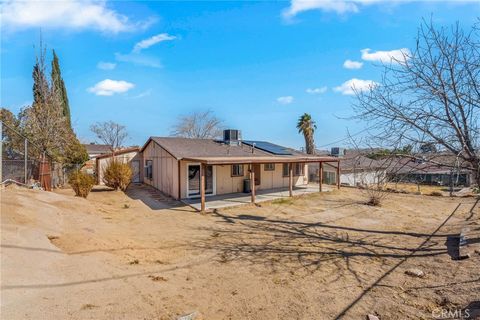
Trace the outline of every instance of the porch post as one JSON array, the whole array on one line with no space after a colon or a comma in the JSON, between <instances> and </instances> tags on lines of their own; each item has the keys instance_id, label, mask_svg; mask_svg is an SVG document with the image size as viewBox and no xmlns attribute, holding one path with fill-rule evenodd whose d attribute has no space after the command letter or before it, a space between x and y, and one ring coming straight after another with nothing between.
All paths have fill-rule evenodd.
<instances>
[{"instance_id":1,"label":"porch post","mask_svg":"<svg viewBox=\"0 0 480 320\"><path fill-rule=\"evenodd\" d=\"M292 197L293 195L293 163L289 163L289 196Z\"/></svg>"},{"instance_id":2,"label":"porch post","mask_svg":"<svg viewBox=\"0 0 480 320\"><path fill-rule=\"evenodd\" d=\"M323 173L323 162L319 162L319 192L322 192Z\"/></svg>"},{"instance_id":3,"label":"porch post","mask_svg":"<svg viewBox=\"0 0 480 320\"><path fill-rule=\"evenodd\" d=\"M340 189L340 161L337 161L337 168L336 172L337 180L337 189Z\"/></svg>"},{"instance_id":4,"label":"porch post","mask_svg":"<svg viewBox=\"0 0 480 320\"><path fill-rule=\"evenodd\" d=\"M250 175L251 193L251 203L255 203L255 174L253 166L253 164L251 164L250 167Z\"/></svg>"},{"instance_id":5,"label":"porch post","mask_svg":"<svg viewBox=\"0 0 480 320\"><path fill-rule=\"evenodd\" d=\"M200 165L200 188L201 206L201 212L204 213L205 213L205 172L206 170L205 165L206 164L202 163Z\"/></svg>"}]
</instances>

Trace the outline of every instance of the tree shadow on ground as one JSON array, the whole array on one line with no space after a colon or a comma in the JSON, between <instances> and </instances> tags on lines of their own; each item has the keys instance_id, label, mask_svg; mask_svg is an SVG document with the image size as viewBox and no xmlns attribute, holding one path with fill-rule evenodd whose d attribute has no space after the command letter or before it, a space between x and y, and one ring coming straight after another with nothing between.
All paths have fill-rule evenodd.
<instances>
[{"instance_id":1,"label":"tree shadow on ground","mask_svg":"<svg viewBox=\"0 0 480 320\"><path fill-rule=\"evenodd\" d=\"M212 234L211 238L196 244L199 249L214 251L218 260L224 263L234 261L270 268L272 272L302 270L312 274L322 268L329 270L336 275L329 275L333 282L341 278L354 278L356 282L364 288L361 294L336 315L336 319L340 319L370 291L381 284L383 280L410 258L426 258L449 253L445 245L445 237L454 235L439 233L440 229L450 219L461 205L457 206L437 229L430 233L423 233L382 229L370 229L355 227L334 225L320 222L305 222L291 218L287 220L257 216L251 214L231 215L218 212L214 215L229 223L208 229ZM365 268L378 271L379 276L364 273Z\"/></svg>"}]
</instances>

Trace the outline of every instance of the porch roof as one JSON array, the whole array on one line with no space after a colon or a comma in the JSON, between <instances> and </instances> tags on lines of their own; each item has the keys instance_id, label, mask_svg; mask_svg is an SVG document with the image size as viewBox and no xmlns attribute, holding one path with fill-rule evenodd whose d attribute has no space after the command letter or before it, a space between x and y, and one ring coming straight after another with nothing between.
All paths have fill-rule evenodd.
<instances>
[{"instance_id":1,"label":"porch roof","mask_svg":"<svg viewBox=\"0 0 480 320\"><path fill-rule=\"evenodd\" d=\"M199 157L183 158L182 160L193 162L197 162L201 163L214 165L231 164L254 164L277 163L306 163L329 162L338 162L341 160L337 157L319 156L265 156L247 157L243 156L237 157Z\"/></svg>"}]
</instances>

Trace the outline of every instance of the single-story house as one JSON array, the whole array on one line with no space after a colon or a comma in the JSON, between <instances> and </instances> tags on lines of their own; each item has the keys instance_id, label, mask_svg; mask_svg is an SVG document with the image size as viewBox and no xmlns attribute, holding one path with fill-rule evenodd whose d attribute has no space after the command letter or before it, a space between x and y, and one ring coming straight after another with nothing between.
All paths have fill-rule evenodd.
<instances>
[{"instance_id":1,"label":"single-story house","mask_svg":"<svg viewBox=\"0 0 480 320\"><path fill-rule=\"evenodd\" d=\"M363 186L385 182L387 175L387 167L383 162L366 157L361 151L353 150L346 150L335 146L330 152L317 150L316 153L320 155L329 155L341 159L340 163L340 182L342 185L353 186ZM337 163L325 163L323 166L323 172L322 176L324 184L335 184L337 179ZM318 182L319 172L319 165L315 163L309 167L309 176L312 181Z\"/></svg>"},{"instance_id":2,"label":"single-story house","mask_svg":"<svg viewBox=\"0 0 480 320\"><path fill-rule=\"evenodd\" d=\"M182 199L200 197L203 211L206 196L241 192L250 192L254 203L255 190L262 190L288 187L291 191L294 186L304 185L308 183L308 163L340 162L339 158L324 156L310 155L271 143L263 141L240 140L240 134L238 130L225 130L223 138L219 140L209 139L195 139L172 137L150 137L140 150L143 165L141 169L143 182L156 188L166 194L176 199Z\"/></svg>"},{"instance_id":3,"label":"single-story house","mask_svg":"<svg viewBox=\"0 0 480 320\"><path fill-rule=\"evenodd\" d=\"M89 159L84 165L82 168L82 170L89 174L94 174L95 172L95 157L111 153L111 146L102 144L91 143L89 144L82 144L85 148L88 155Z\"/></svg>"},{"instance_id":4,"label":"single-story house","mask_svg":"<svg viewBox=\"0 0 480 320\"><path fill-rule=\"evenodd\" d=\"M469 166L462 163L457 163L454 156L438 153L432 154L419 155L415 158L404 157L399 159L389 169L389 179L393 181L404 182L428 185L433 185L448 186L452 184L456 186L463 186L467 187L471 186L473 180L473 175L472 170L465 169Z\"/></svg>"},{"instance_id":5,"label":"single-story house","mask_svg":"<svg viewBox=\"0 0 480 320\"><path fill-rule=\"evenodd\" d=\"M95 168L94 173L96 177L96 183L102 185L103 183L103 174L105 169L112 160L113 159L121 163L127 163L131 165L132 171L132 182L137 183L141 182L141 155L138 147L133 147L117 150L114 154L110 153L99 155L93 158L95 162Z\"/></svg>"}]
</instances>

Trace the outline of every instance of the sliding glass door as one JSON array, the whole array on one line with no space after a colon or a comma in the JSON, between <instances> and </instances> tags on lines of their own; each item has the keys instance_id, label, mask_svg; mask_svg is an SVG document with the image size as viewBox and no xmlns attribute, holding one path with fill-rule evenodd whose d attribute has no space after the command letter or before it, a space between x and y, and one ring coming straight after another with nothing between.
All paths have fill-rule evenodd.
<instances>
[{"instance_id":1,"label":"sliding glass door","mask_svg":"<svg viewBox=\"0 0 480 320\"><path fill-rule=\"evenodd\" d=\"M188 197L193 197L200 196L200 164L188 164ZM214 194L214 169L212 165L207 165L205 175L205 191L206 195Z\"/></svg>"}]
</instances>

